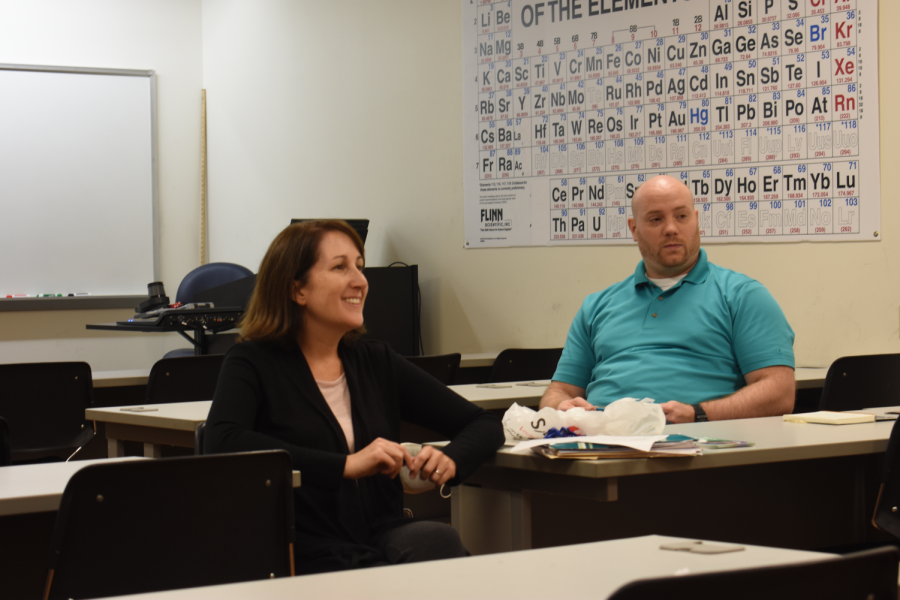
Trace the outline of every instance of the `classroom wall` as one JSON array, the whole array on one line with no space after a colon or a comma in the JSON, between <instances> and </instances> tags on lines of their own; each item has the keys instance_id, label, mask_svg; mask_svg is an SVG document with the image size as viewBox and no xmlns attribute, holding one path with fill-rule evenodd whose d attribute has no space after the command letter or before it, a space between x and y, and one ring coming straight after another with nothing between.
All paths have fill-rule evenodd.
<instances>
[{"instance_id":1,"label":"classroom wall","mask_svg":"<svg viewBox=\"0 0 900 600\"><path fill-rule=\"evenodd\" d=\"M159 77L161 269L171 296L185 273L199 264L199 100L202 87L209 91L210 259L237 262L255 270L269 241L293 217L365 217L373 220L367 249L369 265L386 265L396 260L418 264L423 298L423 334L426 352L487 352L515 346L559 346L583 297L630 274L639 258L637 247L531 248L464 250L462 191L462 128L460 4L458 0L305 2L294 0L28 0L0 0L0 62L155 69ZM900 130L891 100L900 93L900 85L891 74L890 54L884 52L881 78L882 224L879 242L707 246L712 261L760 279L780 302L796 333L797 365L824 366L840 355L900 351L900 248L896 186L890 184L893 165L900 157L890 141ZM186 345L176 336L107 334L83 331L83 323L115 320L129 311L74 311L37 313L0 313L0 361L87 359L95 370L147 367L168 348ZM880 1L880 35L890 37L889 24L900 18L900 5Z\"/></svg>"},{"instance_id":2,"label":"classroom wall","mask_svg":"<svg viewBox=\"0 0 900 600\"><path fill-rule=\"evenodd\" d=\"M160 270L168 293L173 299L179 282L188 271L199 265L200 123L200 98L202 86L201 31L201 4L197 0L0 0L0 63L110 68L151 69L157 72L160 239ZM132 309L24 312L0 312L0 363L40 361L87 360L94 370L148 368L169 349L189 346L176 334L123 334L86 331L85 323L109 322L128 317ZM0 197L0 219L4 202Z\"/></svg>"},{"instance_id":3,"label":"classroom wall","mask_svg":"<svg viewBox=\"0 0 900 600\"><path fill-rule=\"evenodd\" d=\"M423 335L426 353L497 351L506 347L560 346L584 296L630 275L640 257L636 245L611 247L463 249L461 44L460 1L420 2L412 0L315 3L286 0L244 1L204 0L203 29L204 86L208 89L210 118L210 257L256 266L271 238L294 217L370 217L369 265L386 265L395 260L418 264L423 298ZM896 77L881 78L883 176L881 241L846 243L785 243L707 246L711 261L761 280L779 301L796 333L797 365L826 366L840 355L900 351L900 242L896 185L889 184L898 153L889 140L897 135L899 122L890 100L900 92ZM882 1L881 24L900 18L898 3ZM891 73L892 63L886 60L881 72ZM890 30L882 24L880 33L889 40Z\"/></svg>"}]
</instances>

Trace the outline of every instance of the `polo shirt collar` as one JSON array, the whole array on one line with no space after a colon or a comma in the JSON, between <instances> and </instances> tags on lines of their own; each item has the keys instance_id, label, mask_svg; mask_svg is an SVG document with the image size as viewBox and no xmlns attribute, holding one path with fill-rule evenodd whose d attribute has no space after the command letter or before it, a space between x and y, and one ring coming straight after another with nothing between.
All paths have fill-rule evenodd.
<instances>
[{"instance_id":1,"label":"polo shirt collar","mask_svg":"<svg viewBox=\"0 0 900 600\"><path fill-rule=\"evenodd\" d=\"M707 256L704 249L700 247L698 260L695 265L679 284L683 282L688 282L696 284L702 283L707 279L710 270ZM650 282L646 275L646 271L643 259L637 266L634 275L634 280L635 286L642 284L649 284Z\"/></svg>"}]
</instances>

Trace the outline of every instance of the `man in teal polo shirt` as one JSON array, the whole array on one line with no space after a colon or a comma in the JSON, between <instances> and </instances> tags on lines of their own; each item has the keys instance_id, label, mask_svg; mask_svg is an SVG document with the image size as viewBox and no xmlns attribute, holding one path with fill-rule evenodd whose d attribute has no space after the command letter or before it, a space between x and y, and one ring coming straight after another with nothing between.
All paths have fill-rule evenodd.
<instances>
[{"instance_id":1,"label":"man in teal polo shirt","mask_svg":"<svg viewBox=\"0 0 900 600\"><path fill-rule=\"evenodd\" d=\"M700 243L698 217L689 188L676 178L658 175L639 187L632 200L633 217L627 222L643 258L632 277L587 297L573 322L553 380L541 401L541 407L595 409L623 397L652 398L661 404L668 421L676 423L780 415L792 412L795 392L793 344L794 334L779 306L762 284L744 275L709 263Z\"/></svg>"}]
</instances>

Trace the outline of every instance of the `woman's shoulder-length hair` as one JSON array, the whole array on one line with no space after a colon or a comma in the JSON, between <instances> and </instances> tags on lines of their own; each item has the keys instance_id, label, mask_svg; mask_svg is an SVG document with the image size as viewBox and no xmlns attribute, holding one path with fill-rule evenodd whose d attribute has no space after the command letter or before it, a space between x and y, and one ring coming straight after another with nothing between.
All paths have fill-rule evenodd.
<instances>
[{"instance_id":1,"label":"woman's shoulder-length hair","mask_svg":"<svg viewBox=\"0 0 900 600\"><path fill-rule=\"evenodd\" d=\"M246 311L240 322L241 331L239 341L273 342L288 347L295 343L303 327L304 309L293 301L292 294L295 284L305 285L311 268L317 262L322 239L328 232L340 232L350 238L364 260L364 245L356 231L343 220L330 219L309 221L293 224L284 229L271 243L260 265L255 287ZM350 344L366 331L363 326L346 333L343 340Z\"/></svg>"}]
</instances>

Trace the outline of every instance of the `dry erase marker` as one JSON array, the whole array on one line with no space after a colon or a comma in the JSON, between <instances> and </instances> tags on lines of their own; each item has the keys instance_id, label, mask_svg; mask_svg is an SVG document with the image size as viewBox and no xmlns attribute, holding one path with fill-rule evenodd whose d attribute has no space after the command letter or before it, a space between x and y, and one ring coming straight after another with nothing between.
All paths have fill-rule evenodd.
<instances>
[{"instance_id":1,"label":"dry erase marker","mask_svg":"<svg viewBox=\"0 0 900 600\"><path fill-rule=\"evenodd\" d=\"M29 297L29 294L14 294L10 295L7 295L7 298L22 298Z\"/></svg>"},{"instance_id":2,"label":"dry erase marker","mask_svg":"<svg viewBox=\"0 0 900 600\"><path fill-rule=\"evenodd\" d=\"M68 297L83 296L88 296L92 295L89 293L84 292L80 293L70 293L69 292Z\"/></svg>"}]
</instances>

